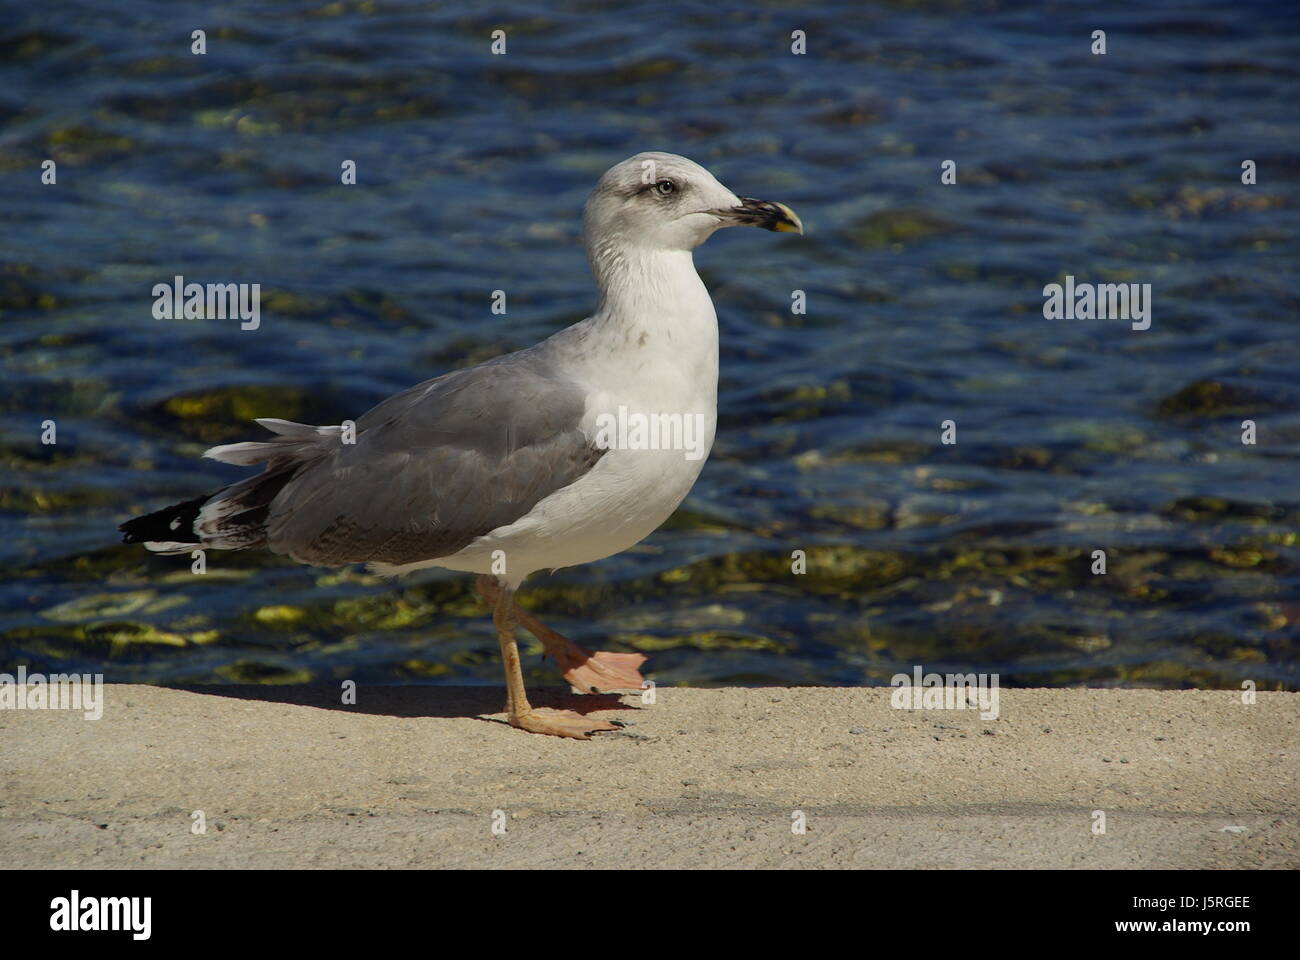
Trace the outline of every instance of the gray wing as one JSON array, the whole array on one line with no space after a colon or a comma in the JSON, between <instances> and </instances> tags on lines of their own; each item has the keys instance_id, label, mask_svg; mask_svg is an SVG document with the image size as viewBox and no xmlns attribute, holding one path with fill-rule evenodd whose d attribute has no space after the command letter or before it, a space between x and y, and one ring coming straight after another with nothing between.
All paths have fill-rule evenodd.
<instances>
[{"instance_id":1,"label":"gray wing","mask_svg":"<svg viewBox=\"0 0 1300 960\"><path fill-rule=\"evenodd\" d=\"M539 501L587 473L605 451L592 445L579 428L584 409L583 391L557 376L537 350L526 350L428 381L381 402L357 421L356 444L341 444L297 473L274 498L267 519L267 546L301 561L326 566L365 561L399 565L452 555L476 538L524 517Z\"/></svg>"}]
</instances>

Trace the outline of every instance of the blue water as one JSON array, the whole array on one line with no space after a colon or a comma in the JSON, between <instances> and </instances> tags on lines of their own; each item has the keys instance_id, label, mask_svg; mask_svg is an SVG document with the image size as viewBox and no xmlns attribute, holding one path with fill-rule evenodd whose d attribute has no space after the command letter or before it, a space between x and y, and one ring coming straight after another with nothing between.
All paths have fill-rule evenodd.
<instances>
[{"instance_id":1,"label":"blue water","mask_svg":"<svg viewBox=\"0 0 1300 960\"><path fill-rule=\"evenodd\" d=\"M256 436L252 415L334 423L421 379L534 342L589 312L592 291L579 241L581 202L602 170L639 150L664 149L697 159L738 193L786 202L803 217L807 237L727 230L697 252L723 331L719 441L698 485L676 518L635 552L535 580L530 601L545 619L589 646L646 651L661 683L875 683L912 664L1002 671L1005 683L1295 687L1300 620L1297 210L1300 206L1300 9L1288 4L704 3L426 5L388 2L191 4L121 1L8 7L0 42L0 663L103 670L109 680L189 681L337 679L496 682L495 639L465 577L439 573L391 586L362 573L311 570L262 553L210 554L208 575L119 544L115 524L244 475L197 456L210 443ZM237 320L154 320L151 287L178 274L191 281L261 283L262 328L240 332ZM1065 279L1151 284L1152 328L1134 332L1126 320L1045 320L1042 287ZM490 313L494 289L508 291L508 316ZM190 53L191 30L207 30L207 54ZM358 185L339 184L342 161L356 161ZM57 161L57 185L39 183L44 159ZM789 52L793 29L807 32L807 55ZM808 314L790 314L793 290L806 291ZM957 444L939 443L942 421L956 421ZM1107 54L1090 53L1094 29L1107 31ZM791 574L792 551L808 553L808 573ZM488 51L496 28L506 30L507 54ZM957 184L940 183L942 161L956 161ZM56 422L57 445L39 443L44 420ZM1096 549L1107 551L1107 574L1090 573ZM1242 161L1255 161L1258 183L1241 183ZM1257 444L1240 442L1245 419L1256 422Z\"/></svg>"}]
</instances>

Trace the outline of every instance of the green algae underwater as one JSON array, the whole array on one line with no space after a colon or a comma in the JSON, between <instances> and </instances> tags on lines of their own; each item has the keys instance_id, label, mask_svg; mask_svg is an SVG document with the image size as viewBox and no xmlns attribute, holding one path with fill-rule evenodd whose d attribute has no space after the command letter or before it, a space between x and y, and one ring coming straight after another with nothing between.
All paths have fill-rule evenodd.
<instances>
[{"instance_id":1,"label":"green algae underwater","mask_svg":"<svg viewBox=\"0 0 1300 960\"><path fill-rule=\"evenodd\" d=\"M581 202L601 170L638 149L669 149L695 158L740 192L787 201L809 225L806 239L721 235L697 252L723 330L718 441L695 491L667 525L634 550L596 564L533 577L519 596L542 619L586 646L647 653L649 676L663 684L876 684L912 667L1001 673L1002 684L1296 689L1300 616L1297 212L1300 208L1295 35L1240 10L1157 2L1132 12L1103 64L1086 52L1093 14L1067 10L1039 19L1002 5L800 4L817 57L790 57L782 10L723 2L665 22L650 3L613 22L585 3L516 7L513 17L347 3L289 3L267 17L238 2L213 15L206 58L190 55L185 8L123 2L112 15L26 11L0 29L0 219L0 651L10 668L102 672L110 683L500 683L495 635L468 576L435 571L392 583L358 569L316 570L264 552L209 553L202 577L185 557L153 557L118 542L117 522L232 482L245 472L198 458L208 445L257 437L254 416L337 424L412 383L532 343L587 314L593 294L579 242ZM1140 334L1121 321L1045 321L1041 287L1065 278L1154 285L1153 326ZM150 288L179 274L199 282L260 282L262 323L152 318ZM523 633L529 683L561 682ZM484 38L500 26L512 37L509 57L492 60ZM358 186L338 183L340 157L357 161ZM939 161L957 159L958 186L940 185ZM1259 184L1239 183L1244 156L1258 161ZM38 184L45 158L58 162L58 186ZM509 291L508 315L490 313L492 290ZM807 314L790 313L792 290L807 292ZM1258 444L1241 444L1244 419L1258 424ZM57 423L57 445L39 442L44 420ZM939 443L946 419L956 420L958 443ZM1107 551L1106 575L1092 573L1096 549Z\"/></svg>"}]
</instances>

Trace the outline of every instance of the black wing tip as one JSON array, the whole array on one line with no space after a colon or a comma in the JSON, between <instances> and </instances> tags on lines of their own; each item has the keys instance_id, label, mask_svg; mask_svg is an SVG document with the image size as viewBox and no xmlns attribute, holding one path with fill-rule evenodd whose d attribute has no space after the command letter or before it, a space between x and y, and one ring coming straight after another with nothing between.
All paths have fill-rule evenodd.
<instances>
[{"instance_id":1,"label":"black wing tip","mask_svg":"<svg viewBox=\"0 0 1300 960\"><path fill-rule=\"evenodd\" d=\"M165 541L183 543L200 543L199 537L193 532L193 521L197 518L200 508L211 496L205 495L184 502L172 505L155 512L130 519L118 525L117 529L124 534L121 542L129 544L156 541Z\"/></svg>"}]
</instances>

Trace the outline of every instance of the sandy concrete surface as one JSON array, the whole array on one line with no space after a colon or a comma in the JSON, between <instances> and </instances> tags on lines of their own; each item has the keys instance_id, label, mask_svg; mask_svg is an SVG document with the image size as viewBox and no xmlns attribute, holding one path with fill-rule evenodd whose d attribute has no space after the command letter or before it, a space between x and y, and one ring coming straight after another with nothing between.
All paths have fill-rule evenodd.
<instances>
[{"instance_id":1,"label":"sandy concrete surface","mask_svg":"<svg viewBox=\"0 0 1300 960\"><path fill-rule=\"evenodd\" d=\"M603 867L864 867L1295 868L1300 865L1300 804L1297 775L1300 694L1263 693L1249 706L1234 691L1003 690L998 720L982 720L976 711L911 711L891 709L888 688L805 688L659 689L654 706L634 697L575 697L556 691L535 693L534 705L597 707L594 715L626 722L625 730L583 742L525 734L500 723L500 692L494 689L361 687L357 706L342 706L337 688L217 687L188 690L109 684L102 720L61 711L0 710L0 856L9 867L330 867ZM205 813L206 834L191 832L193 811ZM1092 833L1095 810L1105 811L1106 832ZM806 817L806 833L791 830L795 810Z\"/></svg>"}]
</instances>

